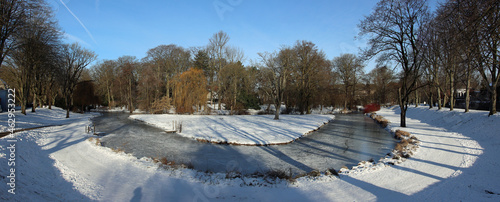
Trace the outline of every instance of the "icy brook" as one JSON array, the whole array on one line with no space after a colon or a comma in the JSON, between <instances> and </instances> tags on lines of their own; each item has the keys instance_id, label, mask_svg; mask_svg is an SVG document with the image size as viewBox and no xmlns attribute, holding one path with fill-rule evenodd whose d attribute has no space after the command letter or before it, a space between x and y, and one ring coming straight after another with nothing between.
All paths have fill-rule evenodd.
<instances>
[{"instance_id":1,"label":"icy brook","mask_svg":"<svg viewBox=\"0 0 500 202\"><path fill-rule=\"evenodd\" d=\"M360 162L372 159L377 160L384 156L394 148L395 141L390 134L379 126L372 119L360 114L336 115L335 120L315 132L287 145L257 146L241 146L201 143L189 138L182 137L174 133L166 133L161 129L128 118L129 113L103 113L103 115L93 119L97 131L106 134L101 139L103 146L120 149L139 158L144 157L166 158L179 164L192 164L194 169L202 171L220 172L237 171L243 174L250 174L256 172L265 172L271 169L279 169L296 174L311 171L315 169L323 171L329 168L339 169L344 165L350 167Z\"/></svg>"}]
</instances>

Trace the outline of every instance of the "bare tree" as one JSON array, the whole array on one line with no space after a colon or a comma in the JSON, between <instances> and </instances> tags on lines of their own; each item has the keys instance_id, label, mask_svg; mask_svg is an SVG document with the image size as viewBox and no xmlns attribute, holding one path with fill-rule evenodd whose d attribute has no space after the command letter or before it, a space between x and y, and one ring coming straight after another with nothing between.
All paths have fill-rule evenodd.
<instances>
[{"instance_id":1,"label":"bare tree","mask_svg":"<svg viewBox=\"0 0 500 202\"><path fill-rule=\"evenodd\" d=\"M244 84L247 79L246 71L244 67L240 61L235 63L231 63L224 66L221 70L218 75L219 75L218 81L220 84L220 92L223 96L223 100L227 108L228 106L232 114L236 114L236 112L244 107L238 98L239 98L245 88Z\"/></svg>"},{"instance_id":2,"label":"bare tree","mask_svg":"<svg viewBox=\"0 0 500 202\"><path fill-rule=\"evenodd\" d=\"M356 87L363 73L364 64L360 59L353 54L343 54L333 59L332 63L333 67L332 67L339 77L344 87L344 96L345 94L344 103L344 109L347 109L348 102L350 102L350 107L353 107L356 91Z\"/></svg>"},{"instance_id":3,"label":"bare tree","mask_svg":"<svg viewBox=\"0 0 500 202\"><path fill-rule=\"evenodd\" d=\"M399 67L402 69L401 86L399 90L399 103L401 110L401 127L406 127L406 112L408 107L408 103L411 93L418 89L417 82L421 74L420 70L422 66L422 46L420 36L421 31L420 28L427 20L429 16L427 2L424 0L381 0L375 7L373 12L368 16L358 25L360 29L360 36L370 35L369 46L363 53L368 59L380 54L379 61L385 61L392 60L397 62Z\"/></svg>"},{"instance_id":4,"label":"bare tree","mask_svg":"<svg viewBox=\"0 0 500 202\"><path fill-rule=\"evenodd\" d=\"M482 53L479 57L478 67L480 74L487 85L486 88L490 93L490 111L489 115L494 115L497 111L498 94L497 90L499 86L500 76L500 2L495 0L485 0L480 2L479 12L482 14L478 17L482 22L480 29L481 33L480 38L482 43L480 47L481 48L480 52Z\"/></svg>"},{"instance_id":5,"label":"bare tree","mask_svg":"<svg viewBox=\"0 0 500 202\"><path fill-rule=\"evenodd\" d=\"M390 99L391 98L395 98L395 96L391 96L391 90L389 85L393 82L395 77L393 71L386 66L380 66L373 69L369 74L369 78L370 76L375 89L374 96L375 94L375 101L380 104L387 104L387 103Z\"/></svg>"},{"instance_id":6,"label":"bare tree","mask_svg":"<svg viewBox=\"0 0 500 202\"><path fill-rule=\"evenodd\" d=\"M21 30L24 25L26 17L25 14L25 10L27 6L26 1L16 0L2 0L0 4L0 67L2 64L4 59L15 46L15 39L13 35L20 30Z\"/></svg>"},{"instance_id":7,"label":"bare tree","mask_svg":"<svg viewBox=\"0 0 500 202\"><path fill-rule=\"evenodd\" d=\"M428 102L431 109L433 105L432 96L433 98L433 92L436 92L437 100L436 98L438 108L440 111L442 107L441 88L442 90L441 83L442 83L439 78L440 77L441 67L440 61L441 55L441 50L439 41L438 28L436 21L429 21L426 25L425 34L423 35L425 47L423 50L425 68L423 70L429 84L429 97L432 99Z\"/></svg>"},{"instance_id":8,"label":"bare tree","mask_svg":"<svg viewBox=\"0 0 500 202\"><path fill-rule=\"evenodd\" d=\"M112 107L114 107L114 93L113 91L114 87L114 83L116 76L116 65L117 67L116 61L112 60L104 60L94 65L91 69L92 77L96 83L96 89L97 93L105 99L109 110Z\"/></svg>"},{"instance_id":9,"label":"bare tree","mask_svg":"<svg viewBox=\"0 0 500 202\"><path fill-rule=\"evenodd\" d=\"M211 61L210 64L215 71L217 78L218 79L220 75L218 75L219 73L222 69L227 63L226 53L229 39L230 39L226 32L222 32L224 31L220 31L216 33L209 40L208 50L211 57ZM218 85L217 91L218 101L219 99L218 106L220 110L221 108L221 99L223 99L223 97L221 91L221 83L217 81L217 87ZM212 91L211 96L213 96L213 92ZM210 99L213 100L213 98Z\"/></svg>"},{"instance_id":10,"label":"bare tree","mask_svg":"<svg viewBox=\"0 0 500 202\"><path fill-rule=\"evenodd\" d=\"M9 82L15 84L16 88L17 97L21 104L21 112L26 115L26 106L28 99L32 99L32 112L34 112L38 102L42 96L44 82L49 79L51 68L54 68L54 62L58 56L56 50L60 42L60 32L52 15L50 8L42 2L36 1L32 2L17 2L20 6L21 12L23 12L21 19L15 19L22 21L22 27L17 27L16 32L9 37L6 42L10 48L6 48L7 57L7 61L11 74L16 76ZM13 47L15 40L15 49Z\"/></svg>"},{"instance_id":11,"label":"bare tree","mask_svg":"<svg viewBox=\"0 0 500 202\"><path fill-rule=\"evenodd\" d=\"M261 87L265 92L272 97L274 105L276 110L274 119L278 121L283 98L285 89L291 72L290 69L291 68L289 59L284 52L291 49L283 48L281 54L275 53L259 53L262 63L264 67L261 71L261 76L265 82L263 84Z\"/></svg>"},{"instance_id":12,"label":"bare tree","mask_svg":"<svg viewBox=\"0 0 500 202\"><path fill-rule=\"evenodd\" d=\"M65 100L66 110L66 118L69 118L69 113L72 103L72 99L74 90L79 80L83 70L92 62L96 59L95 53L89 50L82 48L77 42L72 44L64 44L61 49L61 59L60 68L62 69L61 84L62 90L62 94Z\"/></svg>"},{"instance_id":13,"label":"bare tree","mask_svg":"<svg viewBox=\"0 0 500 202\"><path fill-rule=\"evenodd\" d=\"M131 114L135 109L135 99L137 87L137 71L138 63L135 56L123 56L117 59L118 67L118 71L117 69L118 76L116 80L122 88L120 92L121 96L122 103L126 105Z\"/></svg>"},{"instance_id":14,"label":"bare tree","mask_svg":"<svg viewBox=\"0 0 500 202\"><path fill-rule=\"evenodd\" d=\"M329 63L323 51L319 50L317 46L313 43L308 41L297 41L294 47L295 59L294 71L298 96L297 97L297 103L300 113L303 114L305 113L310 114L313 103L312 99L313 99L315 94L320 92L318 87L314 84L317 84L318 74L324 73L321 71L329 67Z\"/></svg>"},{"instance_id":15,"label":"bare tree","mask_svg":"<svg viewBox=\"0 0 500 202\"><path fill-rule=\"evenodd\" d=\"M143 59L143 63L148 63L154 67L153 69L156 74L156 80L160 80L164 88L164 92L160 86L156 86L156 95L155 100L160 100L162 95L168 98L175 97L175 90L171 89L176 87L175 86L176 81L172 79L178 78L176 76L187 70L191 64L190 57L191 59L191 54L189 50L183 48L173 44L168 45L161 45L147 51L147 56ZM168 102L167 105L170 105L170 99L163 99Z\"/></svg>"}]
</instances>

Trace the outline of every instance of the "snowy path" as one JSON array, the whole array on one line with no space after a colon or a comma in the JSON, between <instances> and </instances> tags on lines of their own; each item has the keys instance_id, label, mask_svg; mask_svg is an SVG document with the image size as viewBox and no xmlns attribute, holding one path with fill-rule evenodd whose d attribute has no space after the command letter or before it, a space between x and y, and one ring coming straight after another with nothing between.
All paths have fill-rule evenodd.
<instances>
[{"instance_id":1,"label":"snowy path","mask_svg":"<svg viewBox=\"0 0 500 202\"><path fill-rule=\"evenodd\" d=\"M31 131L22 132L18 134L20 149L19 156L27 161L22 172L31 177L30 183L24 182L19 191L20 195L6 195L5 183L0 184L0 199L35 200L77 200L84 196L90 199L108 201L208 201L221 200L225 201L244 200L275 201L400 201L404 200L417 201L500 201L500 184L498 180L500 176L498 158L500 151L500 138L497 133L500 129L500 114L487 118L487 112L474 112L467 114L418 108L409 110L407 123L409 127L404 129L418 137L423 143L413 158L395 166L371 169L358 173L352 173L339 179L322 176L317 179L301 178L293 185L278 184L273 187L258 187L240 186L242 179L225 180L223 175L206 175L185 169L173 171L160 169L154 164L143 159L139 160L128 155L115 153L107 148L94 146L90 141L84 141L87 137L83 132L83 126L89 123L84 118L72 124L53 128L38 135ZM378 113L391 121L392 130L398 129L399 115L395 111L384 109ZM0 166L5 166L6 162L5 156L0 156ZM54 172L54 166L60 170L64 180ZM78 192L69 190L70 182ZM0 175L5 176L5 171L1 168ZM8 152L4 146L1 153ZM39 147L32 143L35 139ZM496 193L490 195L486 191ZM5 141L0 139L3 146ZM36 171L39 175L31 174Z\"/></svg>"}]
</instances>

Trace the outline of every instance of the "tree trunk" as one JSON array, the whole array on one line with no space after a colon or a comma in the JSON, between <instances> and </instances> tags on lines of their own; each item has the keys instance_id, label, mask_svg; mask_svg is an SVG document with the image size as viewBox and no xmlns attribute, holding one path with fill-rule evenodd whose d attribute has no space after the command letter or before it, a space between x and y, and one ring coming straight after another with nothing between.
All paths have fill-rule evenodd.
<instances>
[{"instance_id":1,"label":"tree trunk","mask_svg":"<svg viewBox=\"0 0 500 202\"><path fill-rule=\"evenodd\" d=\"M406 109L408 109L404 106L406 106L406 102L403 100L402 95L401 88L399 88L398 91L398 97L401 114L400 112L400 118L401 124L400 122L400 127L406 127Z\"/></svg>"},{"instance_id":2,"label":"tree trunk","mask_svg":"<svg viewBox=\"0 0 500 202\"><path fill-rule=\"evenodd\" d=\"M448 96L444 90L443 89L444 95L442 105L443 109L448 101Z\"/></svg>"},{"instance_id":3,"label":"tree trunk","mask_svg":"<svg viewBox=\"0 0 500 202\"><path fill-rule=\"evenodd\" d=\"M442 108L442 104L441 93L440 85L437 79L437 75L435 75L435 81L437 93L438 111L439 110L443 109Z\"/></svg>"},{"instance_id":4,"label":"tree trunk","mask_svg":"<svg viewBox=\"0 0 500 202\"><path fill-rule=\"evenodd\" d=\"M108 101L108 109L111 109L111 103L112 105L111 96L111 92L109 84L107 87L107 91L108 97L107 95Z\"/></svg>"},{"instance_id":5,"label":"tree trunk","mask_svg":"<svg viewBox=\"0 0 500 202\"><path fill-rule=\"evenodd\" d=\"M280 110L280 101L276 101L275 106L276 110L275 111L275 115L274 120L279 120Z\"/></svg>"},{"instance_id":6,"label":"tree trunk","mask_svg":"<svg viewBox=\"0 0 500 202\"><path fill-rule=\"evenodd\" d=\"M49 109L51 109L51 106L55 104L56 96L52 96L49 106Z\"/></svg>"},{"instance_id":7,"label":"tree trunk","mask_svg":"<svg viewBox=\"0 0 500 202\"><path fill-rule=\"evenodd\" d=\"M348 86L346 86L345 93L344 106L344 110L347 110L347 104L349 95L348 94L349 90L348 92Z\"/></svg>"},{"instance_id":8,"label":"tree trunk","mask_svg":"<svg viewBox=\"0 0 500 202\"><path fill-rule=\"evenodd\" d=\"M429 109L432 109L433 107L433 99L432 86L429 90L429 101L428 99L429 105Z\"/></svg>"},{"instance_id":9,"label":"tree trunk","mask_svg":"<svg viewBox=\"0 0 500 202\"><path fill-rule=\"evenodd\" d=\"M50 95L50 97L49 95L47 99L48 105L48 109L50 109L51 111L52 107L52 95Z\"/></svg>"},{"instance_id":10,"label":"tree trunk","mask_svg":"<svg viewBox=\"0 0 500 202\"><path fill-rule=\"evenodd\" d=\"M418 90L415 90L415 107L418 107L419 105L419 101Z\"/></svg>"},{"instance_id":11,"label":"tree trunk","mask_svg":"<svg viewBox=\"0 0 500 202\"><path fill-rule=\"evenodd\" d=\"M454 109L454 103L455 95L454 97L455 92L453 91L455 91L454 87L455 89L454 82L454 73L451 73L450 76L450 111L453 111Z\"/></svg>"},{"instance_id":12,"label":"tree trunk","mask_svg":"<svg viewBox=\"0 0 500 202\"><path fill-rule=\"evenodd\" d=\"M133 113L134 108L133 104L132 91L132 81L133 80L129 79L129 88L128 92L129 102L129 112L132 113Z\"/></svg>"},{"instance_id":13,"label":"tree trunk","mask_svg":"<svg viewBox=\"0 0 500 202\"><path fill-rule=\"evenodd\" d=\"M33 104L32 108L31 112L32 110L32 113L35 113L36 112L37 100L37 94L35 93L33 93L33 103L31 104Z\"/></svg>"},{"instance_id":14,"label":"tree trunk","mask_svg":"<svg viewBox=\"0 0 500 202\"><path fill-rule=\"evenodd\" d=\"M400 120L401 122L400 127L406 127L406 112L407 108L404 106L400 106L401 110Z\"/></svg>"},{"instance_id":15,"label":"tree trunk","mask_svg":"<svg viewBox=\"0 0 500 202\"><path fill-rule=\"evenodd\" d=\"M492 90L492 94L490 106L490 111L489 116L496 114L497 110L496 108L497 98L497 92L498 94L497 90L496 85L493 85L492 88L493 88Z\"/></svg>"},{"instance_id":16,"label":"tree trunk","mask_svg":"<svg viewBox=\"0 0 500 202\"><path fill-rule=\"evenodd\" d=\"M221 110L222 109L221 106L222 97L220 93L221 91L221 85L219 80L218 83L218 88L217 92L218 104L218 110Z\"/></svg>"},{"instance_id":17,"label":"tree trunk","mask_svg":"<svg viewBox=\"0 0 500 202\"><path fill-rule=\"evenodd\" d=\"M470 67L468 67L467 70L467 78L466 89L466 93L465 98L466 96L465 103L465 113L469 112L470 98L470 83L471 79L470 72Z\"/></svg>"},{"instance_id":18,"label":"tree trunk","mask_svg":"<svg viewBox=\"0 0 500 202\"><path fill-rule=\"evenodd\" d=\"M234 88L233 91L234 89L233 104L231 104L235 107L233 108L236 109L237 101L237 83L235 80L234 84Z\"/></svg>"},{"instance_id":19,"label":"tree trunk","mask_svg":"<svg viewBox=\"0 0 500 202\"><path fill-rule=\"evenodd\" d=\"M68 95L64 96L67 98L65 98L66 106L66 118L67 118L71 117L69 116L70 108L70 99Z\"/></svg>"},{"instance_id":20,"label":"tree trunk","mask_svg":"<svg viewBox=\"0 0 500 202\"><path fill-rule=\"evenodd\" d=\"M26 88L22 87L21 86L22 91L19 93L22 94L22 99L20 99L21 105L21 113L25 115L27 114L26 111L26 106L28 97L28 93Z\"/></svg>"},{"instance_id":21,"label":"tree trunk","mask_svg":"<svg viewBox=\"0 0 500 202\"><path fill-rule=\"evenodd\" d=\"M24 101L22 101L21 104L21 113L25 115L26 115L26 105Z\"/></svg>"},{"instance_id":22,"label":"tree trunk","mask_svg":"<svg viewBox=\"0 0 500 202\"><path fill-rule=\"evenodd\" d=\"M167 98L170 98L170 84L168 79L167 78L166 87L166 94ZM167 105L170 106L171 102L170 104L170 99L167 99Z\"/></svg>"}]
</instances>

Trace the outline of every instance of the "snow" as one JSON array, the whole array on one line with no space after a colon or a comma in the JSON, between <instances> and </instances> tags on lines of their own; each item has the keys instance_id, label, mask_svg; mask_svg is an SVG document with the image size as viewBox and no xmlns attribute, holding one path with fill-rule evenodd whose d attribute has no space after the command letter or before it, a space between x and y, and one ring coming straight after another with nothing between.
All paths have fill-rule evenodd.
<instances>
[{"instance_id":1,"label":"snow","mask_svg":"<svg viewBox=\"0 0 500 202\"><path fill-rule=\"evenodd\" d=\"M96 112L127 112L128 114L129 110L127 107L123 107L123 106L121 107L116 107L109 109L104 107L100 107L97 109L91 109L91 111ZM135 113L146 113L145 111L138 109L136 109L132 112Z\"/></svg>"},{"instance_id":2,"label":"snow","mask_svg":"<svg viewBox=\"0 0 500 202\"><path fill-rule=\"evenodd\" d=\"M393 166L382 166L366 163L367 168L344 174L339 178L322 175L318 177L302 177L292 184L285 182L267 183L261 178L247 178L225 179L225 173L208 174L186 169L176 169L162 168L147 158L139 159L125 153L116 153L105 147L97 146L92 142L87 140L90 135L84 133L84 126L89 124L90 115L82 115L70 114L76 118L64 125L16 133L16 156L16 195L7 193L8 170L7 161L9 155L7 138L0 138L0 199L12 201L87 201L91 200L108 201L285 201L453 201L500 201L500 177L498 157L500 153L500 115L487 116L488 112L476 111L463 114L463 110L447 111L420 107L408 109L407 128L402 129L415 135L421 142L420 147L413 157ZM390 121L389 130L399 130L399 112L397 107L393 109L383 109L377 113ZM39 110L40 114L48 114L53 112ZM254 182L254 186L248 186L249 182ZM65 122L52 121L50 124Z\"/></svg>"},{"instance_id":3,"label":"snow","mask_svg":"<svg viewBox=\"0 0 500 202\"><path fill-rule=\"evenodd\" d=\"M20 108L16 109L15 116L15 129L18 130L18 129L31 128L50 125L60 125L70 123L80 119L84 115L80 114L76 114L72 113L68 119L66 119L66 110L56 107L52 107L53 109L51 110L47 108L37 108L35 113L31 112L31 108L26 110L27 115L22 115ZM8 119L9 121L8 113L4 112L5 113L0 113L0 132L4 132L8 131Z\"/></svg>"},{"instance_id":4,"label":"snow","mask_svg":"<svg viewBox=\"0 0 500 202\"><path fill-rule=\"evenodd\" d=\"M334 119L334 115L281 115L279 120L273 120L275 115L252 115L230 116L206 115L174 115L164 114L162 115L131 115L130 118L142 121L161 128L165 130L173 130L178 123L182 123L182 132L177 134L197 140L220 143L224 143L244 145L259 145L280 144L289 143L303 136Z\"/></svg>"}]
</instances>

